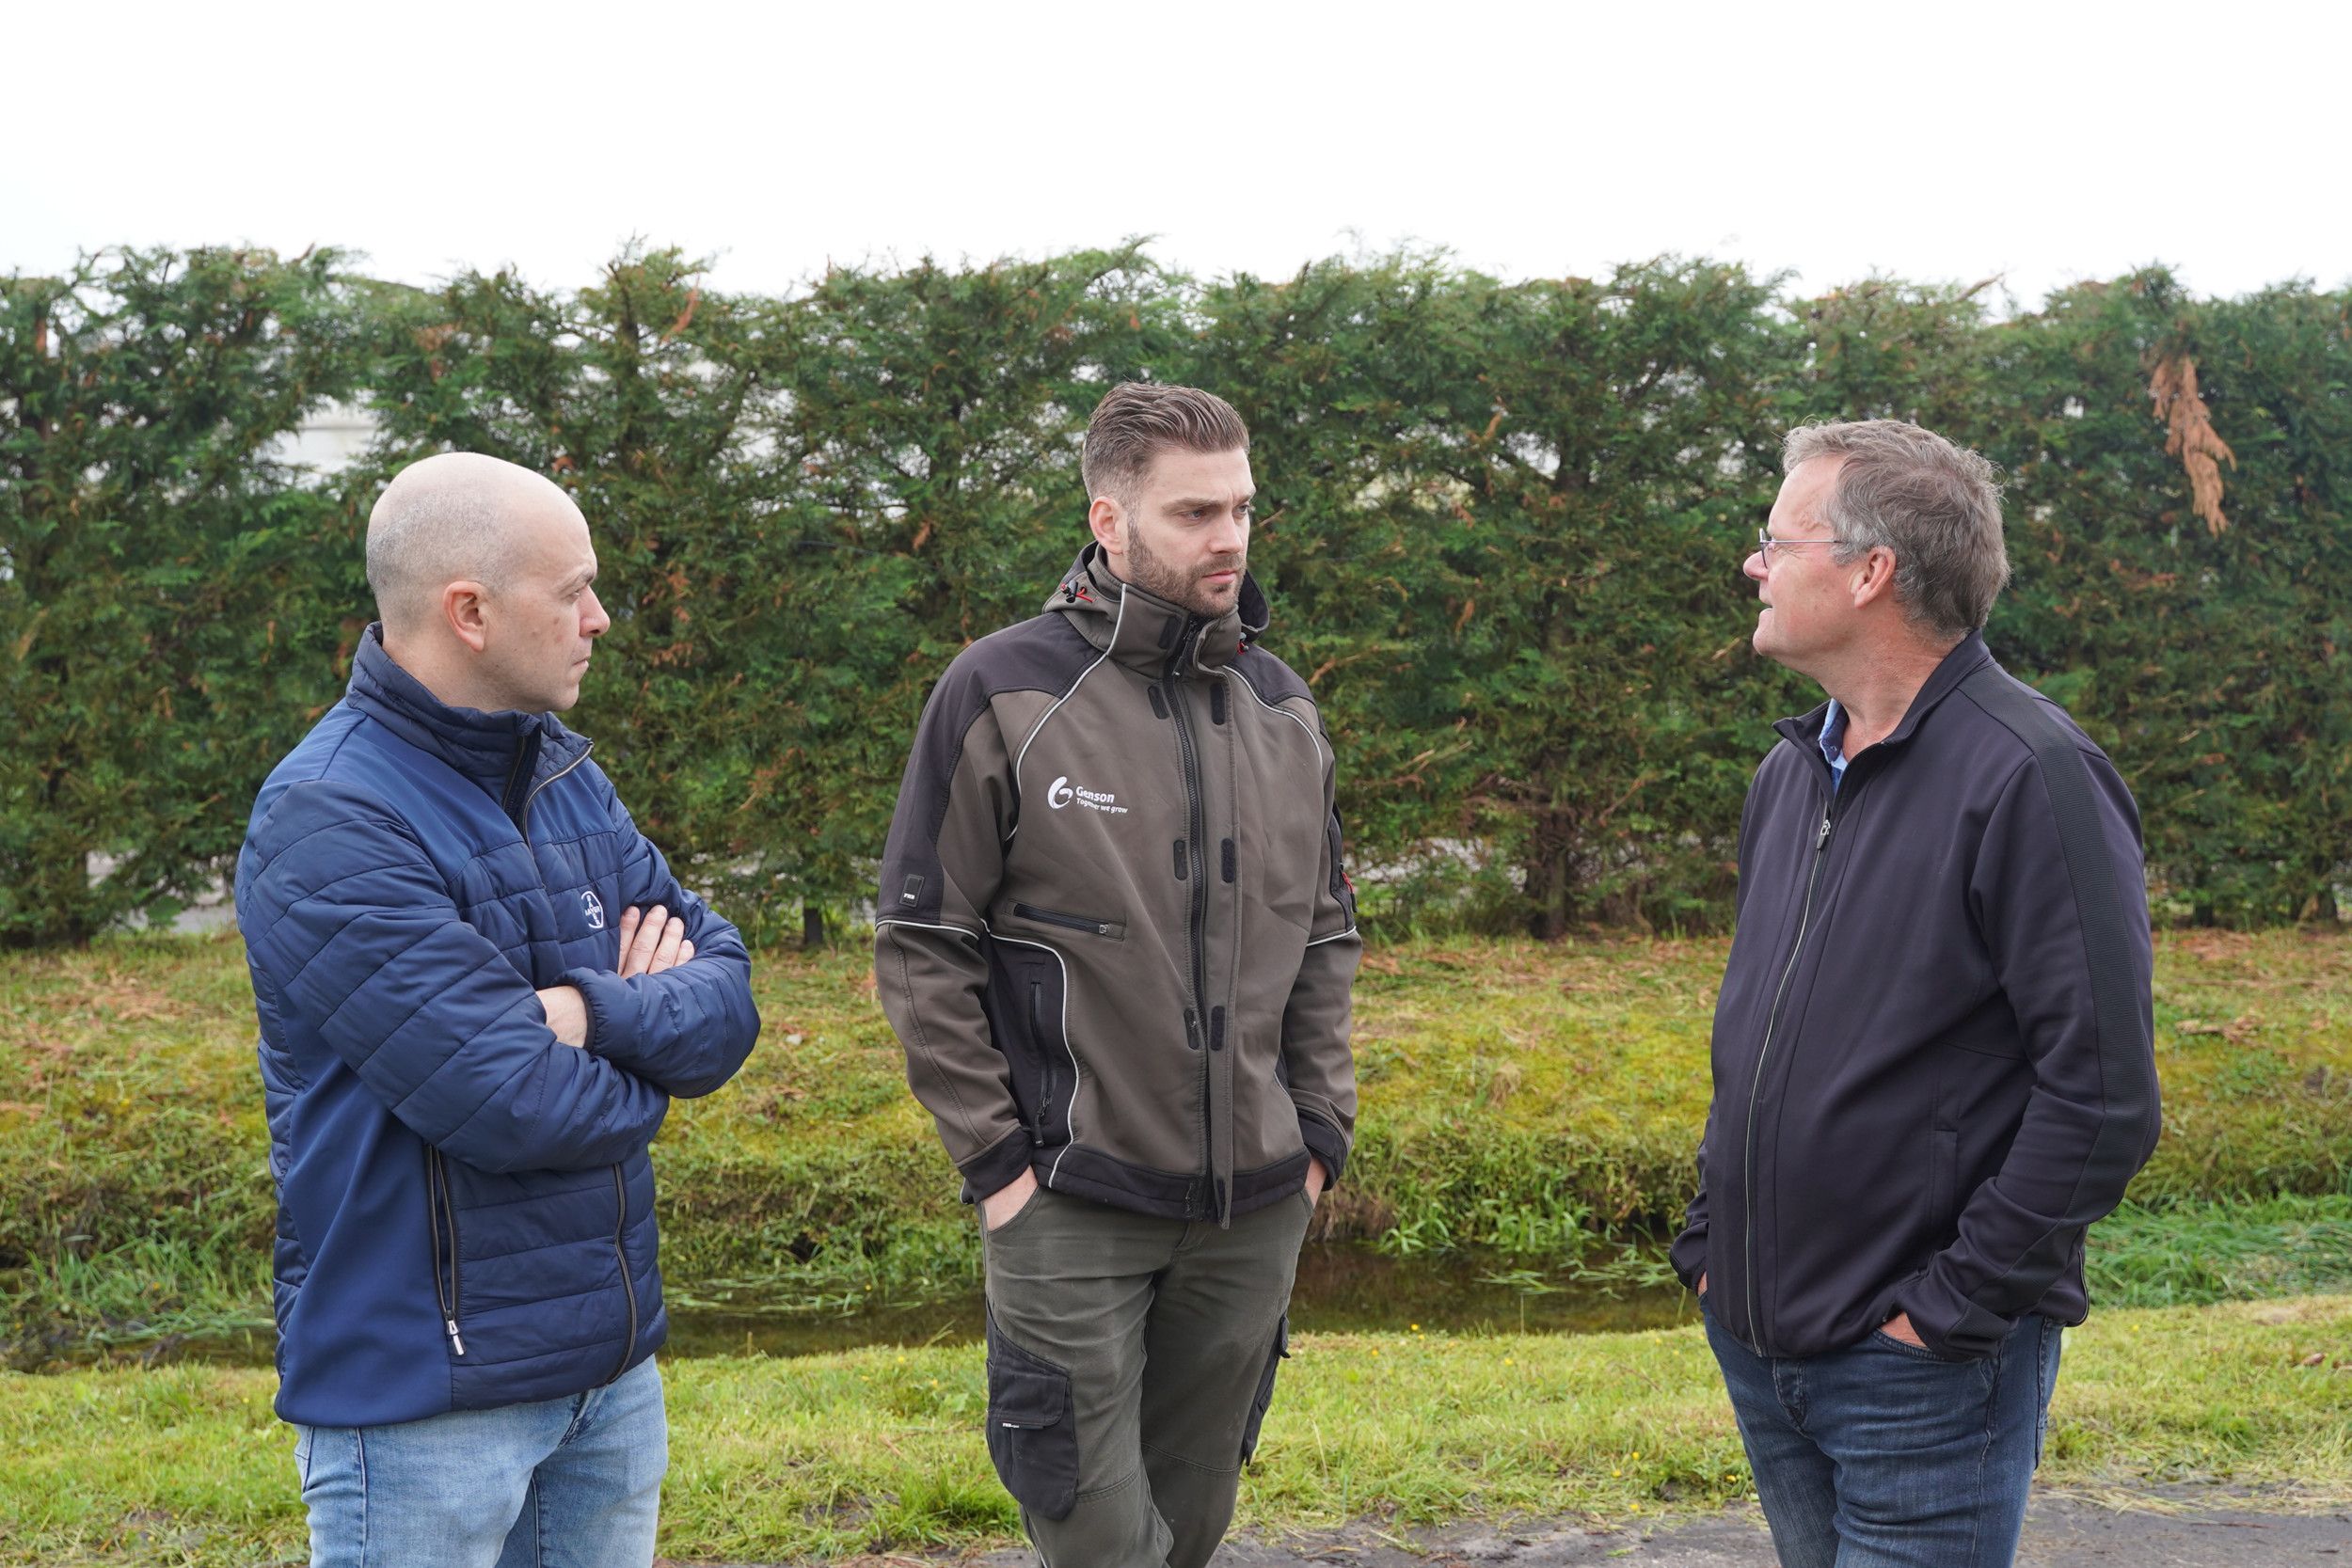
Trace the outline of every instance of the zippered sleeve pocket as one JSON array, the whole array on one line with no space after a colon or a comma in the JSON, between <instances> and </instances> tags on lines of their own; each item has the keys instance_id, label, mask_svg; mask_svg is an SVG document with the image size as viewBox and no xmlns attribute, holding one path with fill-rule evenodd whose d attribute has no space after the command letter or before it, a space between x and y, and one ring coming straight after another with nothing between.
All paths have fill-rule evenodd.
<instances>
[{"instance_id":1,"label":"zippered sleeve pocket","mask_svg":"<svg viewBox=\"0 0 2352 1568\"><path fill-rule=\"evenodd\" d=\"M1024 902L1015 902L1011 911L1016 917L1040 924L1117 941L1123 940L1126 927L1123 922L1103 920L1096 917L1046 909Z\"/></svg>"}]
</instances>

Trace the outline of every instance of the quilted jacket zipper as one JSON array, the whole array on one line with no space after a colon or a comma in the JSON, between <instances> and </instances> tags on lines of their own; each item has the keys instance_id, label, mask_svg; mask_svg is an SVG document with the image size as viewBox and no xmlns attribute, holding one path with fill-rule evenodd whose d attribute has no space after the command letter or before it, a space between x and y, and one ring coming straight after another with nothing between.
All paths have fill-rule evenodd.
<instances>
[{"instance_id":1,"label":"quilted jacket zipper","mask_svg":"<svg viewBox=\"0 0 2352 1568\"><path fill-rule=\"evenodd\" d=\"M621 1165L616 1164L612 1168L618 1204L618 1214L613 1243L627 1302L628 1329L622 1350L620 1360L608 1383L615 1381L628 1370L639 1329L639 1307L624 1245L628 1211L625 1178Z\"/></svg>"},{"instance_id":2,"label":"quilted jacket zipper","mask_svg":"<svg viewBox=\"0 0 2352 1568\"><path fill-rule=\"evenodd\" d=\"M457 1224L450 1194L444 1157L438 1148L426 1146L429 1209L434 1257L433 1261L434 1281L446 1332L457 1357L467 1354L459 1326L462 1281Z\"/></svg>"}]
</instances>

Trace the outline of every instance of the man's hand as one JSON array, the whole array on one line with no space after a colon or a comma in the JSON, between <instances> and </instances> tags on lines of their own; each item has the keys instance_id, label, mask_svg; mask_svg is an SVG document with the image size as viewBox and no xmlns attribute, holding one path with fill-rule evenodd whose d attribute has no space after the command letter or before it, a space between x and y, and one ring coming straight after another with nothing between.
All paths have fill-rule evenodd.
<instances>
[{"instance_id":1,"label":"man's hand","mask_svg":"<svg viewBox=\"0 0 2352 1568\"><path fill-rule=\"evenodd\" d=\"M1695 1294L1700 1297L1704 1297L1708 1289L1708 1274L1703 1270L1696 1285Z\"/></svg>"},{"instance_id":2,"label":"man's hand","mask_svg":"<svg viewBox=\"0 0 2352 1568\"><path fill-rule=\"evenodd\" d=\"M1328 1175L1322 1162L1317 1158L1311 1157L1306 1178L1306 1191L1311 1206L1319 1202L1320 1196L1328 1184Z\"/></svg>"},{"instance_id":3,"label":"man's hand","mask_svg":"<svg viewBox=\"0 0 2352 1568\"><path fill-rule=\"evenodd\" d=\"M561 1044L576 1048L585 1048L589 1020L584 997L579 990L569 985L538 990L536 993L545 1012L548 1025Z\"/></svg>"},{"instance_id":4,"label":"man's hand","mask_svg":"<svg viewBox=\"0 0 2352 1568\"><path fill-rule=\"evenodd\" d=\"M982 1197L981 1205L984 1231L993 1231L1019 1212L1039 1186L1032 1170L1024 1169L1014 1180L997 1192Z\"/></svg>"},{"instance_id":5,"label":"man's hand","mask_svg":"<svg viewBox=\"0 0 2352 1568\"><path fill-rule=\"evenodd\" d=\"M1907 1313L1899 1312L1884 1324L1882 1331L1900 1342L1924 1349L1924 1341L1914 1329Z\"/></svg>"},{"instance_id":6,"label":"man's hand","mask_svg":"<svg viewBox=\"0 0 2352 1568\"><path fill-rule=\"evenodd\" d=\"M658 904L643 913L634 906L624 911L619 927L619 975L623 978L659 974L689 961L693 957L693 944L684 937L685 926L681 918L670 915ZM561 986L536 990L549 1027L561 1044L576 1048L585 1047L589 1023L584 998L575 987Z\"/></svg>"},{"instance_id":7,"label":"man's hand","mask_svg":"<svg viewBox=\"0 0 2352 1568\"><path fill-rule=\"evenodd\" d=\"M685 939L685 924L679 916L668 915L662 905L656 905L643 914L633 906L623 912L619 927L619 963L617 972L621 978L656 974L691 960L693 944Z\"/></svg>"}]
</instances>

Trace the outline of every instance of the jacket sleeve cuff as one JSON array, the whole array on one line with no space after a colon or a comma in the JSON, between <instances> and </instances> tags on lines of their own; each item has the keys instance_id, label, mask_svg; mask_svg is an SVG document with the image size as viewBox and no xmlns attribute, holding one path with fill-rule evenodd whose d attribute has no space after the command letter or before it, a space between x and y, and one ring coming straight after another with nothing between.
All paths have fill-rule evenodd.
<instances>
[{"instance_id":1,"label":"jacket sleeve cuff","mask_svg":"<svg viewBox=\"0 0 2352 1568\"><path fill-rule=\"evenodd\" d=\"M592 1053L628 1067L627 1053L634 1042L638 1014L637 998L626 981L612 973L581 968L564 971L557 983L572 987L581 992L589 1020L585 1048Z\"/></svg>"},{"instance_id":2,"label":"jacket sleeve cuff","mask_svg":"<svg viewBox=\"0 0 2352 1568\"><path fill-rule=\"evenodd\" d=\"M1696 1291L1699 1280L1707 1272L1708 1232L1705 1225L1693 1225L1685 1228L1672 1243L1669 1255L1671 1266L1685 1289Z\"/></svg>"},{"instance_id":3,"label":"jacket sleeve cuff","mask_svg":"<svg viewBox=\"0 0 2352 1568\"><path fill-rule=\"evenodd\" d=\"M1349 1141L1337 1129L1316 1116L1302 1110L1297 1115L1301 1136L1311 1155L1323 1164L1327 1171L1327 1186L1335 1186L1341 1180L1349 1151Z\"/></svg>"},{"instance_id":4,"label":"jacket sleeve cuff","mask_svg":"<svg viewBox=\"0 0 2352 1568\"><path fill-rule=\"evenodd\" d=\"M1980 1359L1995 1354L2014 1324L1973 1302L1939 1279L1933 1267L1928 1272L1900 1285L1895 1292L1894 1305L1910 1319L1912 1327L1928 1349L1950 1359Z\"/></svg>"},{"instance_id":5,"label":"jacket sleeve cuff","mask_svg":"<svg viewBox=\"0 0 2352 1568\"><path fill-rule=\"evenodd\" d=\"M964 1200L973 1201L990 1196L1005 1188L1031 1166L1032 1143L1026 1129L1019 1127L959 1166L965 1179Z\"/></svg>"}]
</instances>

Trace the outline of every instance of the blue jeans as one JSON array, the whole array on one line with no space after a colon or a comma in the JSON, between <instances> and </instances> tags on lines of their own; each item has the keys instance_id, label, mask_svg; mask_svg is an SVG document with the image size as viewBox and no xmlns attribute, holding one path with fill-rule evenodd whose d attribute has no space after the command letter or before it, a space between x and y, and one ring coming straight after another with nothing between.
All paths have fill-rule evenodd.
<instances>
[{"instance_id":1,"label":"blue jeans","mask_svg":"<svg viewBox=\"0 0 2352 1568\"><path fill-rule=\"evenodd\" d=\"M295 1459L310 1523L312 1568L646 1568L651 1561L668 1442L660 1377L651 1357L611 1385L576 1396L364 1428L296 1427Z\"/></svg>"},{"instance_id":2,"label":"blue jeans","mask_svg":"<svg viewBox=\"0 0 2352 1568\"><path fill-rule=\"evenodd\" d=\"M1760 1357L1722 1328L1701 1300L1708 1338L1722 1370L1782 1568L2010 1568L2018 1546L2031 1476L2038 1465L2060 1354L2061 1326L2031 1314L2019 1323L1994 1356L1952 1362L1880 1332L1846 1350L1808 1358Z\"/></svg>"}]
</instances>

